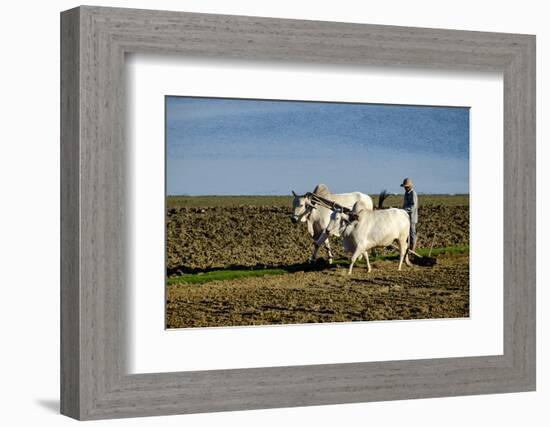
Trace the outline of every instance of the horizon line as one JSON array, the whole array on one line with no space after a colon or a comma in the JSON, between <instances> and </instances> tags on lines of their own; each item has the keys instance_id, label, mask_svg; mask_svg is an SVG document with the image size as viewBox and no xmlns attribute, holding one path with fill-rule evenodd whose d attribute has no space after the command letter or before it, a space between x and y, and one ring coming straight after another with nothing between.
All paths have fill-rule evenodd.
<instances>
[{"instance_id":1,"label":"horizon line","mask_svg":"<svg viewBox=\"0 0 550 427\"><path fill-rule=\"evenodd\" d=\"M292 196L292 194L167 194L166 197L288 197ZM470 195L470 193L445 193L437 192L433 193L423 192L417 192L418 195L434 196L434 195L457 196L463 196ZM401 195L404 193L400 192L398 193L388 193L391 195ZM380 193L372 193L371 194L377 195ZM339 192L334 194L340 194ZM368 192L363 194L369 194Z\"/></svg>"}]
</instances>

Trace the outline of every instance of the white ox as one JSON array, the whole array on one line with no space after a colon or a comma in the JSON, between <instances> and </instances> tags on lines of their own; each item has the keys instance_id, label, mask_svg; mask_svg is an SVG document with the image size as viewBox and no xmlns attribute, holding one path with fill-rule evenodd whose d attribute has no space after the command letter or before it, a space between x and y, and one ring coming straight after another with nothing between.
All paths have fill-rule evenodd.
<instances>
[{"instance_id":1,"label":"white ox","mask_svg":"<svg viewBox=\"0 0 550 427\"><path fill-rule=\"evenodd\" d=\"M294 197L293 204L293 213L291 219L293 223L302 222L306 222L309 234L312 236L315 246L312 254L310 258L310 262L314 262L317 258L319 247L324 243L328 251L329 263L333 262L333 256L327 235L320 245L318 241L329 224L332 212L332 210L312 201L310 196L306 195L298 195L292 191ZM361 201L364 209L373 210L373 204L372 199L367 195L359 192L332 194L326 185L322 184L318 184L314 190L314 193L328 200L333 201L344 207L351 209L357 201Z\"/></svg>"},{"instance_id":2,"label":"white ox","mask_svg":"<svg viewBox=\"0 0 550 427\"><path fill-rule=\"evenodd\" d=\"M400 257L398 270L401 270L404 258L406 263L411 264L406 256L408 247L408 240L410 224L409 216L405 210L393 208L378 210L374 211L360 201L353 206L351 213L347 214L338 209L333 211L328 225L318 241L318 245L322 244L329 235L342 236L345 251L352 253L348 274L352 273L354 263L363 255L366 261L368 272L372 272L367 251L372 248L389 246L397 239L400 252Z\"/></svg>"}]
</instances>

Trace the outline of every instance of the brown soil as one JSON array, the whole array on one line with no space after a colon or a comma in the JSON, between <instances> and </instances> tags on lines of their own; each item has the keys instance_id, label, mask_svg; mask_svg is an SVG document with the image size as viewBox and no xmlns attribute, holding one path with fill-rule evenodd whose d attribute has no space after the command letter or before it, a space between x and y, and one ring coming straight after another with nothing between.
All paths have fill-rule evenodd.
<instances>
[{"instance_id":1,"label":"brown soil","mask_svg":"<svg viewBox=\"0 0 550 427\"><path fill-rule=\"evenodd\" d=\"M260 206L246 205L242 206L206 207L170 207L167 212L167 269L170 276L192 271L235 266L278 266L306 262L311 254L313 247L313 242L307 231L305 223L292 224L290 220L291 209L279 206ZM420 208L417 228L419 248L429 247L436 232L434 247L461 246L469 244L469 206L433 205L425 205ZM337 258L346 257L339 239L331 239L334 253ZM318 253L322 257L327 256L324 248Z\"/></svg>"},{"instance_id":2,"label":"brown soil","mask_svg":"<svg viewBox=\"0 0 550 427\"><path fill-rule=\"evenodd\" d=\"M376 261L370 274L361 266L357 266L351 276L347 276L345 267L327 267L319 271L299 271L288 274L195 284L167 285L167 327L173 328L302 323L339 322L362 320L382 320L468 317L469 313L469 259L467 255L440 256L434 267L411 266L397 272L397 261ZM167 271L169 276L221 268L288 266L304 264L310 256L313 246L304 224L292 224L290 220L290 199L282 197L258 198L179 197L168 200L166 228L167 236ZM469 209L467 196L422 196L418 223L419 247L429 247L435 232L435 247L464 246L469 244ZM336 258L348 258L337 238L332 245ZM389 205L397 206L401 198L395 196ZM322 249L319 256L327 256Z\"/></svg>"},{"instance_id":3,"label":"brown soil","mask_svg":"<svg viewBox=\"0 0 550 427\"><path fill-rule=\"evenodd\" d=\"M284 275L211 282L204 284L180 284L167 287L167 328L176 328L334 322L407 319L448 318L465 317L469 316L469 259L467 255L440 256L436 265L432 267L411 266L399 272L395 261L378 261L373 263L373 270L370 274L361 266L354 268L353 274L348 276L346 267L331 267L321 271L299 272Z\"/></svg>"}]
</instances>

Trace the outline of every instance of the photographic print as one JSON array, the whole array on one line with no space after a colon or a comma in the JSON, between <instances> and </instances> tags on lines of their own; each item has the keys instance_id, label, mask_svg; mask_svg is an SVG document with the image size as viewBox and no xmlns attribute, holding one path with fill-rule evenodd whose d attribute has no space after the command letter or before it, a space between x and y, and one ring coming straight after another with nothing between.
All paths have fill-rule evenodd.
<instances>
[{"instance_id":1,"label":"photographic print","mask_svg":"<svg viewBox=\"0 0 550 427\"><path fill-rule=\"evenodd\" d=\"M166 328L223 327L363 321L458 318L469 317L469 177L470 109L466 106L402 105L174 96L165 96L166 174Z\"/></svg>"}]
</instances>

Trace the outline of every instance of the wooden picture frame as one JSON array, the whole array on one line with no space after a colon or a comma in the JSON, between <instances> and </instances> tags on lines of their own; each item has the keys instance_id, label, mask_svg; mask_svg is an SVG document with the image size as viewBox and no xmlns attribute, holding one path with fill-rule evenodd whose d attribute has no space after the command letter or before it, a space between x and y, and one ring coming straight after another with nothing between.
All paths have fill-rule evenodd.
<instances>
[{"instance_id":1,"label":"wooden picture frame","mask_svg":"<svg viewBox=\"0 0 550 427\"><path fill-rule=\"evenodd\" d=\"M535 390L535 37L531 35L493 33L186 13L82 6L61 13L61 413L81 420L298 406L525 391ZM378 65L428 67L455 70L490 70L504 73L504 260L503 355L433 359L128 375L126 371L125 279L127 271L126 254L125 197L124 62L126 53L176 54L197 57L236 58L355 65Z\"/></svg>"}]
</instances>

